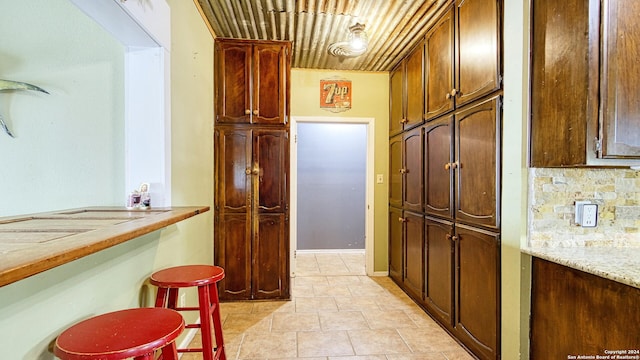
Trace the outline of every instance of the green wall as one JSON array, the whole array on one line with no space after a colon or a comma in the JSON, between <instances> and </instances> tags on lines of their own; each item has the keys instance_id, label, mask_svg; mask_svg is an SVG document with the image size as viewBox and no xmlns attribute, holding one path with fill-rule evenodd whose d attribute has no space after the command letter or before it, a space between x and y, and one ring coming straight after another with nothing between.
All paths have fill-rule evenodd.
<instances>
[{"instance_id":1,"label":"green wall","mask_svg":"<svg viewBox=\"0 0 640 360\"><path fill-rule=\"evenodd\" d=\"M12 139L0 133L0 151L3 155L3 170L0 179L0 216L92 205L123 205L124 187L124 48L67 0L31 0L25 1L3 2L0 14L0 78L27 81L46 88L51 94L4 92L0 94L0 112L8 121L18 138ZM104 312L152 304L153 289L146 285L147 277L156 269L187 263L212 263L213 216L211 211L163 229L9 285L0 288L0 339L3 359L53 359L49 345L62 330L77 321ZM168 0L172 13L171 92L172 135L171 140L173 205L212 205L213 161L212 139L213 57L213 40L192 1ZM188 300L196 299L191 292Z\"/></svg>"},{"instance_id":2,"label":"green wall","mask_svg":"<svg viewBox=\"0 0 640 360\"><path fill-rule=\"evenodd\" d=\"M385 180L383 184L374 184L374 272L386 272L388 267L388 181L389 157L388 153L389 93L389 74L385 72L337 71L301 69L292 69L291 80L291 116L339 117L344 118L352 117L369 118L374 118L375 133L374 174L383 174ZM352 109L342 112L336 113L320 108L320 80L335 77L351 80L352 84Z\"/></svg>"}]
</instances>

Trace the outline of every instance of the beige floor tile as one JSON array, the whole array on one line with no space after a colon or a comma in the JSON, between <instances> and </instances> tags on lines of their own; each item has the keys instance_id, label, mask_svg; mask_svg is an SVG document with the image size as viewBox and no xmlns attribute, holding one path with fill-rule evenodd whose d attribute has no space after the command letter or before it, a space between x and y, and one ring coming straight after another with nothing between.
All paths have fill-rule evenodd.
<instances>
[{"instance_id":1,"label":"beige floor tile","mask_svg":"<svg viewBox=\"0 0 640 360\"><path fill-rule=\"evenodd\" d=\"M327 277L328 284L331 286L342 285L361 285L362 283L362 278L366 279L366 276L354 275L346 275L342 276L335 276Z\"/></svg>"},{"instance_id":2,"label":"beige floor tile","mask_svg":"<svg viewBox=\"0 0 640 360\"><path fill-rule=\"evenodd\" d=\"M330 360L386 360L387 358L386 356L382 355L367 355L363 356L350 356L332 357L327 358Z\"/></svg>"},{"instance_id":3,"label":"beige floor tile","mask_svg":"<svg viewBox=\"0 0 640 360\"><path fill-rule=\"evenodd\" d=\"M318 331L321 329L318 314L309 312L310 313L277 313L273 314L272 327L272 332L276 332L280 331L284 332L301 331Z\"/></svg>"},{"instance_id":4,"label":"beige floor tile","mask_svg":"<svg viewBox=\"0 0 640 360\"><path fill-rule=\"evenodd\" d=\"M297 336L298 342L298 357L326 356L354 355L354 350L349 339L347 332L343 331L331 331L329 332L298 332Z\"/></svg>"},{"instance_id":5,"label":"beige floor tile","mask_svg":"<svg viewBox=\"0 0 640 360\"><path fill-rule=\"evenodd\" d=\"M383 296L388 294L388 292L382 288L374 284L359 284L355 285L348 285L352 296Z\"/></svg>"},{"instance_id":6,"label":"beige floor tile","mask_svg":"<svg viewBox=\"0 0 640 360\"><path fill-rule=\"evenodd\" d=\"M348 297L352 295L347 285L313 285L313 292L314 296L321 297L331 296L332 297Z\"/></svg>"},{"instance_id":7,"label":"beige floor tile","mask_svg":"<svg viewBox=\"0 0 640 360\"><path fill-rule=\"evenodd\" d=\"M369 329L368 323L360 311L340 311L338 312L323 312L319 313L320 324L323 331L344 330Z\"/></svg>"},{"instance_id":8,"label":"beige floor tile","mask_svg":"<svg viewBox=\"0 0 640 360\"><path fill-rule=\"evenodd\" d=\"M240 348L238 359L245 360L254 359L294 358L297 356L296 341L296 332L280 333L252 333L246 334Z\"/></svg>"},{"instance_id":9,"label":"beige floor tile","mask_svg":"<svg viewBox=\"0 0 640 360\"><path fill-rule=\"evenodd\" d=\"M326 276L322 275L320 276L299 276L295 278L294 286L299 286L320 285L327 285L329 284Z\"/></svg>"},{"instance_id":10,"label":"beige floor tile","mask_svg":"<svg viewBox=\"0 0 640 360\"><path fill-rule=\"evenodd\" d=\"M295 312L295 302L291 301L261 301L255 303L253 308L252 313L265 313L286 312Z\"/></svg>"},{"instance_id":11,"label":"beige floor tile","mask_svg":"<svg viewBox=\"0 0 640 360\"><path fill-rule=\"evenodd\" d=\"M375 297L335 297L334 299L340 311L357 310L363 311L368 310L381 310L377 302Z\"/></svg>"},{"instance_id":12,"label":"beige floor tile","mask_svg":"<svg viewBox=\"0 0 640 360\"><path fill-rule=\"evenodd\" d=\"M223 324L223 332L232 332L237 333L258 331L259 332L269 332L271 327L272 313L246 314L239 313L237 314L229 314L226 320Z\"/></svg>"},{"instance_id":13,"label":"beige floor tile","mask_svg":"<svg viewBox=\"0 0 640 360\"><path fill-rule=\"evenodd\" d=\"M443 354L439 353L428 353L424 354L410 354L388 355L387 357L388 360L447 360Z\"/></svg>"},{"instance_id":14,"label":"beige floor tile","mask_svg":"<svg viewBox=\"0 0 640 360\"><path fill-rule=\"evenodd\" d=\"M459 350L444 351L443 354L447 360L474 360L474 357L473 357L466 351L462 349L457 349Z\"/></svg>"},{"instance_id":15,"label":"beige floor tile","mask_svg":"<svg viewBox=\"0 0 640 360\"><path fill-rule=\"evenodd\" d=\"M357 355L395 354L402 353L410 353L411 351L395 329L385 329L381 330L354 330L348 331L349 336L353 345L355 351Z\"/></svg>"},{"instance_id":16,"label":"beige floor tile","mask_svg":"<svg viewBox=\"0 0 640 360\"><path fill-rule=\"evenodd\" d=\"M225 314L223 315L234 313L251 313L254 305L252 302L221 302L220 307L221 315Z\"/></svg>"},{"instance_id":17,"label":"beige floor tile","mask_svg":"<svg viewBox=\"0 0 640 360\"><path fill-rule=\"evenodd\" d=\"M427 353L449 351L460 349L459 344L450 337L443 329L429 328L408 329L402 328L396 329L413 352L418 353Z\"/></svg>"},{"instance_id":18,"label":"beige floor tile","mask_svg":"<svg viewBox=\"0 0 640 360\"><path fill-rule=\"evenodd\" d=\"M365 310L363 314L371 329L384 329L409 328L417 328L417 326L404 311L398 310L394 311L376 310Z\"/></svg>"},{"instance_id":19,"label":"beige floor tile","mask_svg":"<svg viewBox=\"0 0 640 360\"><path fill-rule=\"evenodd\" d=\"M330 311L337 311L338 309L335 301L333 297L302 297L295 299L296 305L296 312L307 312Z\"/></svg>"}]
</instances>

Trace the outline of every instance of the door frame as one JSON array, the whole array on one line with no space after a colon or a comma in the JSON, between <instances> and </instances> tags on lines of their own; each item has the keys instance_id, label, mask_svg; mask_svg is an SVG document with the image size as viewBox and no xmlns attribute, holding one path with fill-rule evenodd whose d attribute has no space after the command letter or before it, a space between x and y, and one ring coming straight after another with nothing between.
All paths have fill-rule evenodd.
<instances>
[{"instance_id":1,"label":"door frame","mask_svg":"<svg viewBox=\"0 0 640 360\"><path fill-rule=\"evenodd\" d=\"M374 147L375 135L374 118L350 117L299 116L292 116L290 126L291 135L290 140L290 260L290 274L292 278L296 276L297 230L297 161L298 157L297 148L297 123L351 124L362 124L366 125L366 158L365 181L365 269L367 276L374 276L374 189L375 185L374 164Z\"/></svg>"}]
</instances>

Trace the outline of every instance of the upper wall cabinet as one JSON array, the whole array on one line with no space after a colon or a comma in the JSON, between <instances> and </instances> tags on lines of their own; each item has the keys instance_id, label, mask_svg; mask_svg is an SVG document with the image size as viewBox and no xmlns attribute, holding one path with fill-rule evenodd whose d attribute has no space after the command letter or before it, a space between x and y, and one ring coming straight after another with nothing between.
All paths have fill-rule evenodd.
<instances>
[{"instance_id":1,"label":"upper wall cabinet","mask_svg":"<svg viewBox=\"0 0 640 360\"><path fill-rule=\"evenodd\" d=\"M568 0L564 1L534 0L532 13L531 106L531 139L530 164L534 167L550 167L596 165L627 165L635 163L632 159L640 159L640 108L636 99L640 88L640 65L637 60L639 54L640 26L636 19L640 6L637 1L612 0Z\"/></svg>"},{"instance_id":2,"label":"upper wall cabinet","mask_svg":"<svg viewBox=\"0 0 640 360\"><path fill-rule=\"evenodd\" d=\"M455 6L444 14L426 35L425 46L426 69L425 118L429 120L500 89L500 27L498 2L494 0L457 0Z\"/></svg>"},{"instance_id":3,"label":"upper wall cabinet","mask_svg":"<svg viewBox=\"0 0 640 360\"><path fill-rule=\"evenodd\" d=\"M421 43L413 52L394 69L390 75L390 122L389 127L390 135L393 135L422 123L423 119L423 112L424 72L423 68L424 60L424 48Z\"/></svg>"},{"instance_id":4,"label":"upper wall cabinet","mask_svg":"<svg viewBox=\"0 0 640 360\"><path fill-rule=\"evenodd\" d=\"M287 124L287 116L290 64L290 42L256 41L251 42L234 39L216 39L216 72L215 76L217 84L215 90L217 123L243 124Z\"/></svg>"}]
</instances>

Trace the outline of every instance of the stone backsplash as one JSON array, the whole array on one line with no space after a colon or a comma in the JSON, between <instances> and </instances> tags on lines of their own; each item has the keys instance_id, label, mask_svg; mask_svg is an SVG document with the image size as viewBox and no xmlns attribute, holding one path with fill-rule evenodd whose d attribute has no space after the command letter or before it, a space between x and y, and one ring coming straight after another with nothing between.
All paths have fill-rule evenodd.
<instances>
[{"instance_id":1,"label":"stone backsplash","mask_svg":"<svg viewBox=\"0 0 640 360\"><path fill-rule=\"evenodd\" d=\"M544 168L530 168L529 173L529 247L582 247L595 246L640 247L640 171L628 169ZM596 228L585 228L575 224L575 207L574 203L579 200L588 200L598 205L598 220Z\"/></svg>"}]
</instances>

